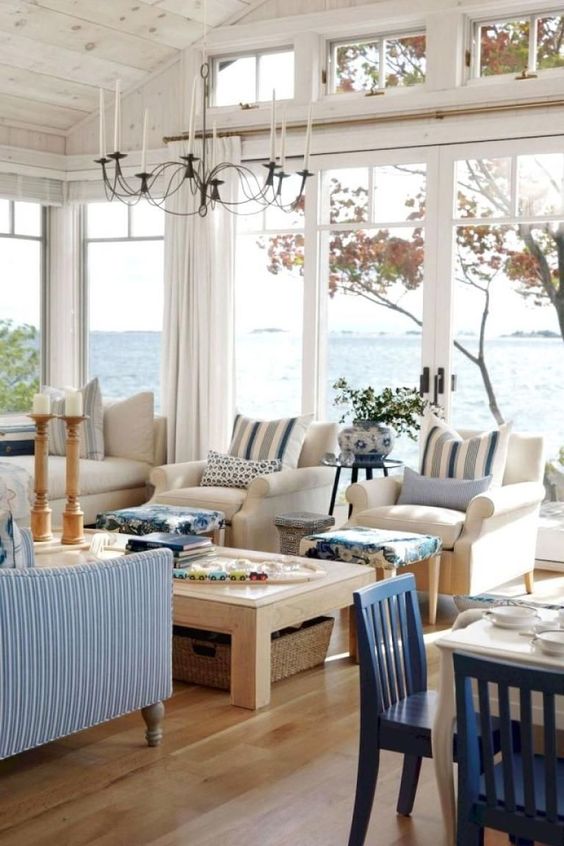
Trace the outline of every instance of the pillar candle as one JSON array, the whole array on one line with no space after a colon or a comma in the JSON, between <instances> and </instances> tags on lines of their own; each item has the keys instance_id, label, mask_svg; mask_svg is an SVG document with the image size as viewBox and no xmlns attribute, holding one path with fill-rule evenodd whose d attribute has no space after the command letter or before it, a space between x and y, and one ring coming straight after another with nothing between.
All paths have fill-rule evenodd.
<instances>
[{"instance_id":1,"label":"pillar candle","mask_svg":"<svg viewBox=\"0 0 564 846\"><path fill-rule=\"evenodd\" d=\"M116 78L115 85L114 119L114 152L119 151L120 143L120 80Z\"/></svg>"},{"instance_id":2,"label":"pillar candle","mask_svg":"<svg viewBox=\"0 0 564 846\"><path fill-rule=\"evenodd\" d=\"M65 416L70 417L81 417L83 411L82 394L80 391L65 391Z\"/></svg>"},{"instance_id":3,"label":"pillar candle","mask_svg":"<svg viewBox=\"0 0 564 846\"><path fill-rule=\"evenodd\" d=\"M147 157L147 143L148 121L148 109L145 109L144 114L142 136L142 142L141 165L141 172L145 174L147 163L146 161Z\"/></svg>"},{"instance_id":4,"label":"pillar candle","mask_svg":"<svg viewBox=\"0 0 564 846\"><path fill-rule=\"evenodd\" d=\"M104 92L102 88L100 88L99 95L99 108L100 112L99 119L99 158L106 158L105 127L105 111Z\"/></svg>"},{"instance_id":5,"label":"pillar candle","mask_svg":"<svg viewBox=\"0 0 564 846\"><path fill-rule=\"evenodd\" d=\"M50 414L51 408L51 400L49 395L41 393L36 393L33 397L32 413L37 414Z\"/></svg>"}]
</instances>

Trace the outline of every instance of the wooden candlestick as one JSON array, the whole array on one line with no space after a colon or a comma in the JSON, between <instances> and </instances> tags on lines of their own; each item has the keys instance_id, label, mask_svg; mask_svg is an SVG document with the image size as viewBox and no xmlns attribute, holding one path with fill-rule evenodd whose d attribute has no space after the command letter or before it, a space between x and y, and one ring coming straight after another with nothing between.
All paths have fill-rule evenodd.
<instances>
[{"instance_id":1,"label":"wooden candlestick","mask_svg":"<svg viewBox=\"0 0 564 846\"><path fill-rule=\"evenodd\" d=\"M51 518L51 509L48 502L48 423L56 415L50 414L43 414L31 413L27 415L34 421L36 428L34 447L34 501L31 511L31 530L34 541L48 541L52 539Z\"/></svg>"},{"instance_id":2,"label":"wooden candlestick","mask_svg":"<svg viewBox=\"0 0 564 846\"><path fill-rule=\"evenodd\" d=\"M61 543L66 544L81 544L84 540L83 513L80 507L79 498L79 477L80 443L79 435L80 425L86 418L85 416L69 416L63 415L66 428L66 501L63 518Z\"/></svg>"}]
</instances>

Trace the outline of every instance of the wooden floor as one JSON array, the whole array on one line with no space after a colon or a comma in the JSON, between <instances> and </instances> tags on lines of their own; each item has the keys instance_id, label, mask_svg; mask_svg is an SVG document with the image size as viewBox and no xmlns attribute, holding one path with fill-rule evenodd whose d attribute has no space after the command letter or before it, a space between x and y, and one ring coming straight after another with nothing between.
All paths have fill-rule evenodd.
<instances>
[{"instance_id":1,"label":"wooden floor","mask_svg":"<svg viewBox=\"0 0 564 846\"><path fill-rule=\"evenodd\" d=\"M0 762L0 846L143 846L342 846L346 845L354 792L358 722L357 670L343 654L346 642L345 626L339 616L332 640L330 660L322 667L275 684L271 706L256 713L230 707L227 693L178 683L167 707L165 742L158 750L144 746L142 721L137 713ZM367 846L436 846L441 843L442 830L431 763L425 760L413 816L407 820L395 814L401 756L384 752ZM440 598L438 626L426 630L431 685L436 674L437 658L432 642L452 621L455 609L450 599ZM536 592L546 598L563 594L564 575L545 572ZM500 846L508 840L489 832L486 846ZM507 588L509 594L522 593L521 585Z\"/></svg>"}]
</instances>

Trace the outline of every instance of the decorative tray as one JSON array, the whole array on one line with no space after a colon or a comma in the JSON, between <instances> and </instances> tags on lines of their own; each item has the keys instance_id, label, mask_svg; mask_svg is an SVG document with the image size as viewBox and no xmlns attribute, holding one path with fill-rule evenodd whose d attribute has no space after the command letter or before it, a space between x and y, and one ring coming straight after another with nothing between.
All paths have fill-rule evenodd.
<instances>
[{"instance_id":1,"label":"decorative tray","mask_svg":"<svg viewBox=\"0 0 564 846\"><path fill-rule=\"evenodd\" d=\"M260 583L282 583L305 582L324 577L327 573L324 569L314 562L309 563L297 562L291 556L283 557L277 560L262 561L259 559L253 560L246 558L229 558L217 556L198 561L184 568L178 567L172 571L175 578L188 580L193 583L206 584L217 584L244 585Z\"/></svg>"}]
</instances>

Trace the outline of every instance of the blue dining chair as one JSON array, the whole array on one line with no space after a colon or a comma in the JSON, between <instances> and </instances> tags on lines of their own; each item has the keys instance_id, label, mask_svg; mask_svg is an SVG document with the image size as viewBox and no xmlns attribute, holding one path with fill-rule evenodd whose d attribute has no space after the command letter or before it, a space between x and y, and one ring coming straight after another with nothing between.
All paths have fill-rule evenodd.
<instances>
[{"instance_id":1,"label":"blue dining chair","mask_svg":"<svg viewBox=\"0 0 564 846\"><path fill-rule=\"evenodd\" d=\"M458 735L458 803L457 846L482 846L484 827L508 833L512 842L524 846L533 846L534 842L564 846L564 759L557 756L556 733L556 705L558 696L564 697L564 672L480 658L471 655L454 653L454 662ZM542 755L535 751L532 696L535 691L542 701ZM490 700L493 684L498 703L501 727L499 755L496 754L492 740L492 721ZM518 732L511 730L510 690L514 688L519 707ZM480 745L484 773L480 772ZM477 734L478 727L481 731L481 744ZM478 708L476 721L475 700Z\"/></svg>"},{"instance_id":2,"label":"blue dining chair","mask_svg":"<svg viewBox=\"0 0 564 846\"><path fill-rule=\"evenodd\" d=\"M358 644L360 689L360 732L356 792L348 846L360 846L364 844L371 813L379 769L380 749L402 753L404 757L397 809L398 814L408 816L412 811L418 783L422 759L432 757L431 732L436 710L437 691L427 690L427 669L421 618L413 574L407 574L373 584L353 593ZM494 723L494 747L498 746L499 727ZM453 753L456 758L456 738Z\"/></svg>"}]
</instances>

